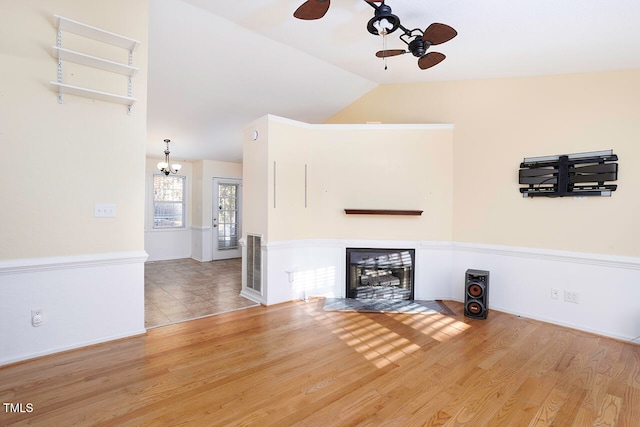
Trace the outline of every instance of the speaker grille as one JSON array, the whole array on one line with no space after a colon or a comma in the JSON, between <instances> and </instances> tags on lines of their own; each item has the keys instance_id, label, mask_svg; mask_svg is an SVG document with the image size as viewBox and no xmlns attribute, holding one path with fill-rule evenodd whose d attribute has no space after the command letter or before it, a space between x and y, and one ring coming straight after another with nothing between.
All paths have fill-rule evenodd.
<instances>
[{"instance_id":1,"label":"speaker grille","mask_svg":"<svg viewBox=\"0 0 640 427\"><path fill-rule=\"evenodd\" d=\"M476 316L481 314L484 312L485 308L481 301L477 300L471 300L467 302L465 307L468 312Z\"/></svg>"},{"instance_id":2,"label":"speaker grille","mask_svg":"<svg viewBox=\"0 0 640 427\"><path fill-rule=\"evenodd\" d=\"M465 274L465 299L464 314L468 317L480 319L486 319L488 314L488 300L489 272L484 270L468 269Z\"/></svg>"},{"instance_id":3,"label":"speaker grille","mask_svg":"<svg viewBox=\"0 0 640 427\"><path fill-rule=\"evenodd\" d=\"M479 282L472 282L468 284L467 289L467 293L470 297L475 298L480 298L484 295L485 291L485 285Z\"/></svg>"}]
</instances>

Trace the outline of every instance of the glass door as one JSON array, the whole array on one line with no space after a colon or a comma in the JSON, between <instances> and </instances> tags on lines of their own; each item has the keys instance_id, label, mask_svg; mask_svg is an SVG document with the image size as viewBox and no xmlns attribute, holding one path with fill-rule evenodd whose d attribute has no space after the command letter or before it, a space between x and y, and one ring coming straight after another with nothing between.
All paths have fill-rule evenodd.
<instances>
[{"instance_id":1,"label":"glass door","mask_svg":"<svg viewBox=\"0 0 640 427\"><path fill-rule=\"evenodd\" d=\"M216 260L241 257L241 251L239 240L242 236L241 225L241 202L242 182L240 179L224 178L214 178L213 183L213 210L212 214L213 230L213 259Z\"/></svg>"}]
</instances>

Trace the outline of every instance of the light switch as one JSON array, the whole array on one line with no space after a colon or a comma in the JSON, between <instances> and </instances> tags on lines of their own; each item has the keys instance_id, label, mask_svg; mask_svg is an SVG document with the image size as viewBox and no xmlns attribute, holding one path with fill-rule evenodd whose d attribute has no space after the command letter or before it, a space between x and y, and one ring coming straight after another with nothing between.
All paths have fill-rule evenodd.
<instances>
[{"instance_id":1,"label":"light switch","mask_svg":"<svg viewBox=\"0 0 640 427\"><path fill-rule=\"evenodd\" d=\"M116 217L116 204L94 204L94 217L107 218L112 218Z\"/></svg>"}]
</instances>

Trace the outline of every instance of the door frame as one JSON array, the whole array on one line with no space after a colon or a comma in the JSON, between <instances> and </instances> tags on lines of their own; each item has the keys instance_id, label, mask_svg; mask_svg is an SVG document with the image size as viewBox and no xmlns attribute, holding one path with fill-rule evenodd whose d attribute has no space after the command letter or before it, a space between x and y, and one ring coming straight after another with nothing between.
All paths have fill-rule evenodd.
<instances>
[{"instance_id":1,"label":"door frame","mask_svg":"<svg viewBox=\"0 0 640 427\"><path fill-rule=\"evenodd\" d=\"M212 177L212 190L211 221L212 231L211 235L212 243L212 260L218 260L234 258L240 258L242 255L242 249L239 241L242 237L242 178ZM237 212L238 214L237 223L238 247L231 249L218 249L218 213L219 207L218 203L219 193L219 184L238 184L237 205L238 207Z\"/></svg>"}]
</instances>

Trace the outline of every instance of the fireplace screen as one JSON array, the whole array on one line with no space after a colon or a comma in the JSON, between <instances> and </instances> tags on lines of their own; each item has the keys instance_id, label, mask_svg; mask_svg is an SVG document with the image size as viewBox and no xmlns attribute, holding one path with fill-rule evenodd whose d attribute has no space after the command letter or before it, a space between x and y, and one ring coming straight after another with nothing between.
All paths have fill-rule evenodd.
<instances>
[{"instance_id":1,"label":"fireplace screen","mask_svg":"<svg viewBox=\"0 0 640 427\"><path fill-rule=\"evenodd\" d=\"M347 248L346 252L347 258L347 297L358 299L399 299L414 300L414 279L415 249L375 249Z\"/></svg>"}]
</instances>

